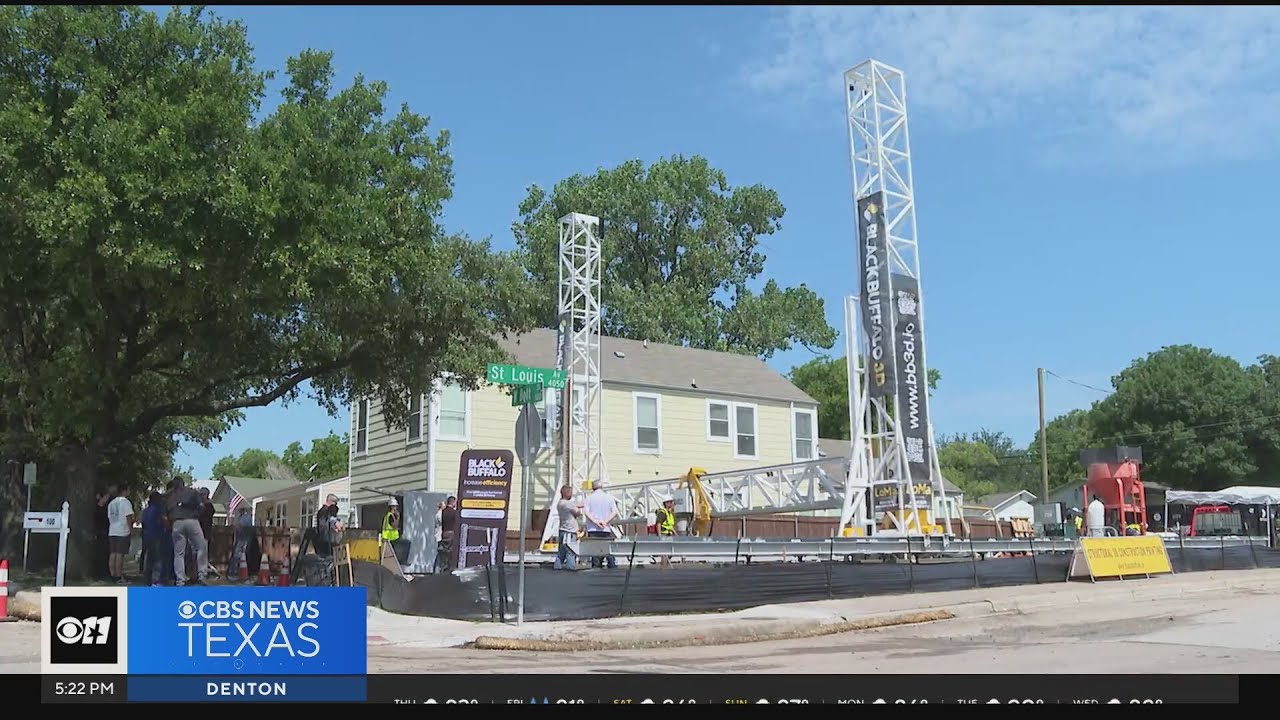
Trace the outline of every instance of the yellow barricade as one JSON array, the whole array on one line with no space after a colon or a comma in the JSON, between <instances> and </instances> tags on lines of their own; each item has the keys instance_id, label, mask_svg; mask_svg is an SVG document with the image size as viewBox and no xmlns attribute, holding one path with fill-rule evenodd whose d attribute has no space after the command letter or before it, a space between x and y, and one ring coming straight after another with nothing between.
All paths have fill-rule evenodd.
<instances>
[{"instance_id":1,"label":"yellow barricade","mask_svg":"<svg viewBox=\"0 0 1280 720\"><path fill-rule=\"evenodd\" d=\"M1155 535L1126 537L1086 537L1079 540L1073 553L1069 574L1071 578L1087 577L1092 579L1105 578L1144 577L1160 574L1168 574L1173 572L1163 538Z\"/></svg>"}]
</instances>

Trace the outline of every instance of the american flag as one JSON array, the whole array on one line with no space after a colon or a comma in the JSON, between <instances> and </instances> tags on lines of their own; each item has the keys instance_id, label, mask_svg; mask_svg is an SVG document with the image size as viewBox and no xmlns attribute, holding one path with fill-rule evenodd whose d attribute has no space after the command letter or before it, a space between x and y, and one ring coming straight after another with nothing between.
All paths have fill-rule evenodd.
<instances>
[{"instance_id":1,"label":"american flag","mask_svg":"<svg viewBox=\"0 0 1280 720\"><path fill-rule=\"evenodd\" d=\"M244 501L244 497L237 492L231 500L228 506L228 515L233 515L236 511L237 507Z\"/></svg>"}]
</instances>

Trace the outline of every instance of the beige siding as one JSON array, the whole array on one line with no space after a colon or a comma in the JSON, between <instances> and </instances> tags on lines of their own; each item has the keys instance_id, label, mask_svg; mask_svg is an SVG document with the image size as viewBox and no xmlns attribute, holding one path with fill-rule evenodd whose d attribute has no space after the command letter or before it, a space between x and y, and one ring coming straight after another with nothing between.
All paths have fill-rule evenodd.
<instances>
[{"instance_id":1,"label":"beige siding","mask_svg":"<svg viewBox=\"0 0 1280 720\"><path fill-rule=\"evenodd\" d=\"M793 462L794 432L791 402L720 397L663 389L646 389L606 383L602 395L603 452L607 477L615 485L678 477L694 466L717 472ZM377 401L370 401L368 453L354 453L356 412L352 412L352 465L351 492L353 505L382 501L380 496L360 488L367 487L393 492L426 487L426 450L420 442L407 445L405 430L388 430ZM513 448L518 414L504 388L488 386L468 395L467 442L440 439L436 440L435 491L456 492L461 452L469 448ZM737 457L733 436L723 441L708 440L708 399L729 404L731 436L735 404L755 406L756 457ZM660 452L636 452L634 393L660 396ZM543 450L535 467L534 508L547 507L556 486L554 454ZM520 457L516 458L512 503L513 515L520 511ZM797 405L793 407L816 411L816 405Z\"/></svg>"}]
</instances>

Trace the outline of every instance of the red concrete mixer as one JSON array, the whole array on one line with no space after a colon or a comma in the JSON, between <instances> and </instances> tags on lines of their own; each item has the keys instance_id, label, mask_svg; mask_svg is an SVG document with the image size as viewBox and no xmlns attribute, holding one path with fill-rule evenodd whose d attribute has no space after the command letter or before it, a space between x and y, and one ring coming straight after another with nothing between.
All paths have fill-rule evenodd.
<instances>
[{"instance_id":1,"label":"red concrete mixer","mask_svg":"<svg viewBox=\"0 0 1280 720\"><path fill-rule=\"evenodd\" d=\"M1142 448L1116 447L1107 449L1084 450L1080 452L1080 461L1087 469L1087 479L1083 491L1083 499L1087 506L1096 495L1104 505L1106 525L1115 528L1120 535L1146 534L1147 530L1147 515L1145 491L1140 475L1142 460Z\"/></svg>"}]
</instances>

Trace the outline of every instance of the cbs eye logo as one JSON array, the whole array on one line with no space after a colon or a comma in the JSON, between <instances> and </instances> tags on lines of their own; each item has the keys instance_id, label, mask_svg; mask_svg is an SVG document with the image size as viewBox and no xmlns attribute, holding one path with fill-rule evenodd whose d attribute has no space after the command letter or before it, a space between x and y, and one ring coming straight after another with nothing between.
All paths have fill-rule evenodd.
<instances>
[{"instance_id":1,"label":"cbs eye logo","mask_svg":"<svg viewBox=\"0 0 1280 720\"><path fill-rule=\"evenodd\" d=\"M62 664L81 665L86 664L116 664L118 659L118 633L115 627L117 612L117 597L50 597L51 622L49 626L50 638L50 663L55 665Z\"/></svg>"}]
</instances>

